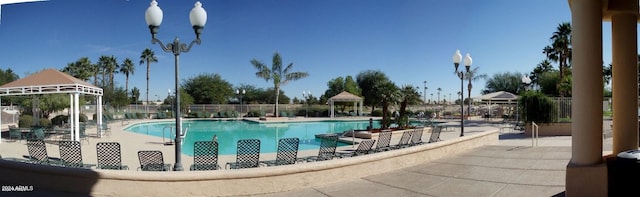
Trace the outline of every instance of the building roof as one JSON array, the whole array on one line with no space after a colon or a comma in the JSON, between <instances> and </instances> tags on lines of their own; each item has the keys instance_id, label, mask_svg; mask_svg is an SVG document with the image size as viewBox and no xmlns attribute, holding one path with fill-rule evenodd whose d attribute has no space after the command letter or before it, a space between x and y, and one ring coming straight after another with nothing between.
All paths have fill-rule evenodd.
<instances>
[{"instance_id":1,"label":"building roof","mask_svg":"<svg viewBox=\"0 0 640 197\"><path fill-rule=\"evenodd\" d=\"M45 94L62 93L78 93L96 95L103 95L103 90L84 81L54 69L46 69L39 72L18 80L0 86L0 96L17 95Z\"/></svg>"}]
</instances>

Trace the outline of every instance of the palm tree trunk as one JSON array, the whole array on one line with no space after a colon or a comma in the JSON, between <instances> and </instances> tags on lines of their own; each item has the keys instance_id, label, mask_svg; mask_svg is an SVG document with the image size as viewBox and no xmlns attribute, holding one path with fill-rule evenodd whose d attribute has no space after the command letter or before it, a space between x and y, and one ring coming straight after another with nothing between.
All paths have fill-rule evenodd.
<instances>
[{"instance_id":1,"label":"palm tree trunk","mask_svg":"<svg viewBox=\"0 0 640 197\"><path fill-rule=\"evenodd\" d=\"M150 61L147 61L147 70L146 81L147 79L146 88L146 104L148 105L149 90L150 68ZM173 90L176 92L179 90ZM179 106L179 104L175 105L178 106ZM175 109L178 110L180 109Z\"/></svg>"},{"instance_id":2,"label":"palm tree trunk","mask_svg":"<svg viewBox=\"0 0 640 197\"><path fill-rule=\"evenodd\" d=\"M275 87L276 95L275 104L274 117L279 117L279 112L278 114L279 110L278 108L279 104L278 106L279 101L278 103L279 99L279 87L277 87L276 89Z\"/></svg>"}]
</instances>

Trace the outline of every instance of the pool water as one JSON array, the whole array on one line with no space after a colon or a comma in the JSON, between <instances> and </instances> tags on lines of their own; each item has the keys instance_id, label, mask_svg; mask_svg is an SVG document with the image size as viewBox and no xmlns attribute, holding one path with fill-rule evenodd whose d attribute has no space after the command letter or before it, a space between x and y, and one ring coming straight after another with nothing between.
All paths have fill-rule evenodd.
<instances>
[{"instance_id":1,"label":"pool water","mask_svg":"<svg viewBox=\"0 0 640 197\"><path fill-rule=\"evenodd\" d=\"M279 139L296 137L300 139L299 150L317 150L321 142L315 138L315 134L334 133L341 133L348 130L355 129L366 129L369 125L369 121L327 121L305 122L281 123L258 123L247 121L227 121L205 120L187 120L183 122L183 130L186 129L187 133L184 139L182 148L183 154L193 156L193 145L196 141L211 140L215 134L218 138L220 155L235 155L237 150L237 141L243 139L259 139L261 142L261 153L273 153L277 152L277 143ZM172 121L165 122L145 123L131 125L124 130L128 131L160 137L163 137L163 130L166 130L165 137L167 141L174 138L174 135L169 136L169 128L176 124ZM373 121L373 128L380 127L380 121ZM352 144L340 143L337 146L347 146Z\"/></svg>"}]
</instances>

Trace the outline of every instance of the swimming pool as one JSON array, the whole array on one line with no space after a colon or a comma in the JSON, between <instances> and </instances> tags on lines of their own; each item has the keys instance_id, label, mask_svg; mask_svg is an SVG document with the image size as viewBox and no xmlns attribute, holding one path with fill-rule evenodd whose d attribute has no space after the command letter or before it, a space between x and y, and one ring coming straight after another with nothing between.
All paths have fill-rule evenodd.
<instances>
[{"instance_id":1,"label":"swimming pool","mask_svg":"<svg viewBox=\"0 0 640 197\"><path fill-rule=\"evenodd\" d=\"M369 120L361 121L326 121L304 122L280 123L258 123L247 121L234 121L198 120L185 120L182 127L188 131L184 139L182 149L183 154L189 155L193 156L193 145L195 141L211 140L215 134L218 138L220 155L235 155L237 150L237 141L241 139L260 139L261 143L261 153L273 153L277 152L277 141L282 138L287 138L296 137L300 139L299 150L311 150L319 148L320 141L315 139L315 134L332 133L339 133L353 129L366 129L369 124ZM143 123L132 125L124 129L127 131L160 137L163 137L163 130L176 124L172 121L165 122ZM373 127L380 127L380 121L373 121ZM173 136L165 136L167 140L175 138ZM344 143L338 143L339 146L351 145Z\"/></svg>"}]
</instances>

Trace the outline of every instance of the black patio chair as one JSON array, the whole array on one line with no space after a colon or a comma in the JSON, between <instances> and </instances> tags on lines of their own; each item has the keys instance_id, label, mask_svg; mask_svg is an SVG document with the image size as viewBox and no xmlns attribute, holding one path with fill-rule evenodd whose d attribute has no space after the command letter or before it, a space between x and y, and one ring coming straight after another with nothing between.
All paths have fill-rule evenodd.
<instances>
[{"instance_id":1,"label":"black patio chair","mask_svg":"<svg viewBox=\"0 0 640 197\"><path fill-rule=\"evenodd\" d=\"M371 152L373 145L374 144L376 140L368 139L370 140L364 140L359 143L358 147L354 150L346 150L346 152L339 152L337 153L338 157L342 158L347 157L351 157L363 155L368 154Z\"/></svg>"},{"instance_id":2,"label":"black patio chair","mask_svg":"<svg viewBox=\"0 0 640 197\"><path fill-rule=\"evenodd\" d=\"M422 140L422 136L424 131L424 127L418 127L413 130L413 134L411 135L411 139L409 145L412 146L419 145L424 143Z\"/></svg>"},{"instance_id":3,"label":"black patio chair","mask_svg":"<svg viewBox=\"0 0 640 197\"><path fill-rule=\"evenodd\" d=\"M338 135L328 135L321 138L320 139L321 142L318 154L317 156L316 156L305 157L297 160L301 161L311 162L316 161L321 161L330 160L336 157L335 152L336 151Z\"/></svg>"},{"instance_id":4,"label":"black patio chair","mask_svg":"<svg viewBox=\"0 0 640 197\"><path fill-rule=\"evenodd\" d=\"M142 151L138 151L138 156L140 164L139 170L146 171L169 171L171 167L171 165L169 164L165 164L163 159L163 155L161 151L153 150L144 150Z\"/></svg>"},{"instance_id":5,"label":"black patio chair","mask_svg":"<svg viewBox=\"0 0 640 197\"><path fill-rule=\"evenodd\" d=\"M432 131L431 134L430 138L428 142L429 143L440 141L440 139L439 137L442 130L443 126L435 126Z\"/></svg>"},{"instance_id":6,"label":"black patio chair","mask_svg":"<svg viewBox=\"0 0 640 197\"><path fill-rule=\"evenodd\" d=\"M37 164L48 165L59 165L61 164L59 160L59 159L50 158L47 153L46 146L44 140L38 140L28 139L27 141L27 145L29 156L29 162Z\"/></svg>"},{"instance_id":7,"label":"black patio chair","mask_svg":"<svg viewBox=\"0 0 640 197\"><path fill-rule=\"evenodd\" d=\"M278 144L276 159L274 160L262 161L261 163L268 166L272 166L285 165L295 164L297 160L297 156L299 144L299 139L297 138L282 138L284 139L279 139Z\"/></svg>"},{"instance_id":8,"label":"black patio chair","mask_svg":"<svg viewBox=\"0 0 640 197\"><path fill-rule=\"evenodd\" d=\"M218 164L218 141L196 141L194 144L194 162L190 168L191 171L212 170L217 170L221 168Z\"/></svg>"},{"instance_id":9,"label":"black patio chair","mask_svg":"<svg viewBox=\"0 0 640 197\"><path fill-rule=\"evenodd\" d=\"M117 142L100 142L96 144L97 156L97 164L96 168L99 169L122 170L128 170L128 166L122 165L121 158L121 153L120 144Z\"/></svg>"},{"instance_id":10,"label":"black patio chair","mask_svg":"<svg viewBox=\"0 0 640 197\"><path fill-rule=\"evenodd\" d=\"M389 130L383 130L379 133L376 145L376 147L374 150L374 152L380 152L390 150L390 141L392 136L392 132Z\"/></svg>"},{"instance_id":11,"label":"black patio chair","mask_svg":"<svg viewBox=\"0 0 640 197\"><path fill-rule=\"evenodd\" d=\"M90 168L96 165L84 164L83 161L81 151L81 146L80 142L76 141L60 141L59 144L59 148L60 158L62 165L66 167L81 168Z\"/></svg>"},{"instance_id":12,"label":"black patio chair","mask_svg":"<svg viewBox=\"0 0 640 197\"><path fill-rule=\"evenodd\" d=\"M227 169L237 169L250 168L254 168L259 166L260 144L260 139L244 139L237 142L237 149L236 162L230 162L226 164Z\"/></svg>"},{"instance_id":13,"label":"black patio chair","mask_svg":"<svg viewBox=\"0 0 640 197\"><path fill-rule=\"evenodd\" d=\"M405 130L400 140L396 145L391 148L396 149L398 149L407 147L410 145L409 143L413 133L413 130Z\"/></svg>"}]
</instances>

